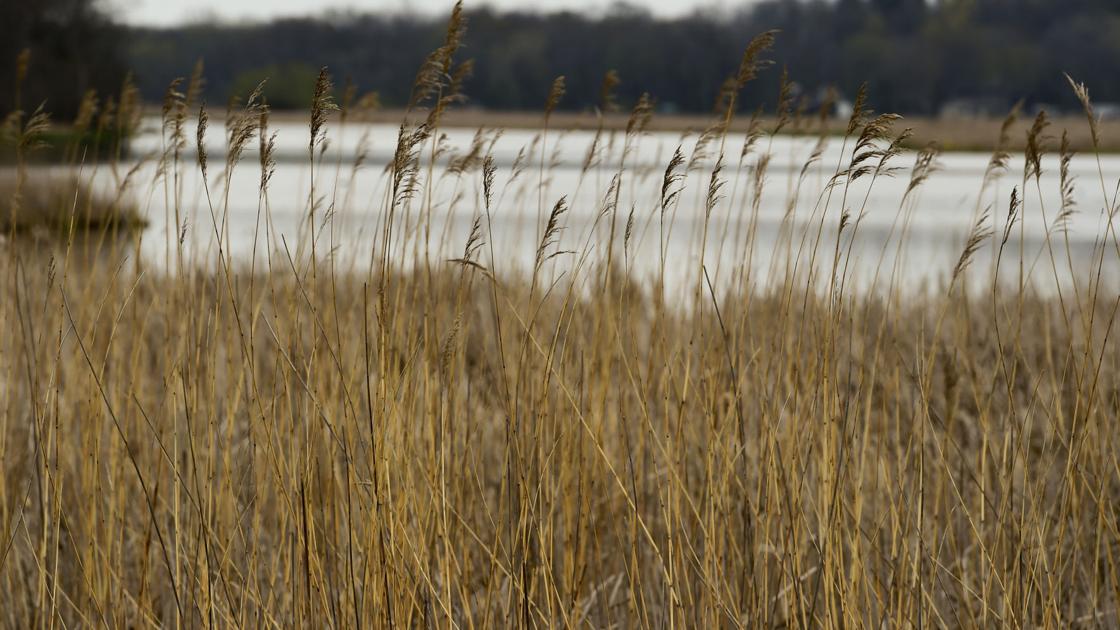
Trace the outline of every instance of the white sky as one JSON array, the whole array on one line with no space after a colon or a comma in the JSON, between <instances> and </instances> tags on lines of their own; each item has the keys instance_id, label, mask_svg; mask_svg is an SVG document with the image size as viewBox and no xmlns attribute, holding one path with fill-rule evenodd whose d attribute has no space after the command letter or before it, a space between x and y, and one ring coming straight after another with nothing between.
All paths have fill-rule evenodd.
<instances>
[{"instance_id":1,"label":"white sky","mask_svg":"<svg viewBox=\"0 0 1120 630\"><path fill-rule=\"evenodd\" d=\"M436 14L441 15L449 12L454 0L106 0L106 4L119 19L130 24L164 26L215 18L226 21L266 21L276 17L321 14L333 9L352 10L367 12L404 12ZM528 9L540 11L551 11L567 9L590 13L601 12L611 4L611 0L464 0L467 8L487 5L499 9ZM721 10L743 4L744 0L629 0L629 4L646 8L659 17L673 17L687 14L698 8Z\"/></svg>"}]
</instances>

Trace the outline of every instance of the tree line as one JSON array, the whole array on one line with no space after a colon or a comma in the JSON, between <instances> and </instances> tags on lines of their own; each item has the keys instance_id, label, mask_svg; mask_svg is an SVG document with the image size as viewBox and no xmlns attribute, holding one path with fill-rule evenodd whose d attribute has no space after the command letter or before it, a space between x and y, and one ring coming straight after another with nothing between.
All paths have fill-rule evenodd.
<instances>
[{"instance_id":1,"label":"tree line","mask_svg":"<svg viewBox=\"0 0 1120 630\"><path fill-rule=\"evenodd\" d=\"M936 114L957 103L999 110L1020 99L1061 110L1077 108L1062 73L1088 83L1097 102L1120 101L1120 31L1120 6L1113 0L763 0L730 12L699 12L674 20L658 19L634 5L616 3L596 17L567 12L543 14L469 9L464 55L474 59L474 72L464 88L473 105L492 109L539 110L555 76L566 75L568 90L562 109L585 110L597 105L602 78L609 69L620 75L619 100L625 107L649 91L662 111L705 112L714 108L724 80L735 71L745 43L763 30L781 30L770 57L776 68L748 88L739 105L746 110L775 103L779 96L779 70L785 68L800 94L811 97L831 86L850 98L865 81L875 108L909 114ZM64 91L118 77L128 67L146 100L159 101L171 79L189 73L199 58L206 62L206 98L214 104L247 92L263 78L269 76L268 97L273 107L306 107L318 68L327 65L339 80L349 79L363 91L376 91L386 106L406 104L416 72L426 55L441 44L445 25L440 18L342 13L253 24L198 23L169 29L137 28L119 37L118 28L90 7L86 31L41 30L73 48L75 38L89 38L78 47L119 46L94 55L74 53L60 60L42 81L59 83L55 103L67 103ZM6 12L41 3L92 6L93 0L39 0L35 3L5 3ZM10 55L21 46L17 38L8 38L4 51ZM95 77L88 68L104 59L107 67ZM76 83L68 77L81 71L84 79ZM35 97L51 92L44 86Z\"/></svg>"},{"instance_id":2,"label":"tree line","mask_svg":"<svg viewBox=\"0 0 1120 630\"><path fill-rule=\"evenodd\" d=\"M103 12L94 0L6 0L0 3L0 120L14 111L32 112L41 105L48 111L68 116L74 114L88 89L104 94L118 91L126 71L129 33Z\"/></svg>"}]
</instances>

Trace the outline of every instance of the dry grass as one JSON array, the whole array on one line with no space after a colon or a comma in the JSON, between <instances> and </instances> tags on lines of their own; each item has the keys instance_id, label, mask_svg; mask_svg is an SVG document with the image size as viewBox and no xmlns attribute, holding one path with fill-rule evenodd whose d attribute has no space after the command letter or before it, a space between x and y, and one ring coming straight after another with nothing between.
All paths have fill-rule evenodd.
<instances>
[{"instance_id":1,"label":"dry grass","mask_svg":"<svg viewBox=\"0 0 1120 630\"><path fill-rule=\"evenodd\" d=\"M696 267L684 301L666 296L662 275L646 286L626 277L632 234L618 179L606 191L597 244L573 255L555 256L563 206L531 186L526 199L501 201L489 158L461 175L478 194L475 227L456 262L413 259L407 216L432 219L429 151L438 116L404 127L381 201L382 227L368 269L345 266L328 256L296 256L276 242L264 267L235 264L225 255L145 272L128 248L33 248L12 240L0 255L0 423L0 622L8 626L655 627L1114 626L1120 597L1119 353L1112 337L1118 302L1097 271L1120 254L1111 230L1097 239L1098 264L1056 297L1038 297L1022 284L962 274L938 293L853 293L843 247L812 249L833 275L809 281L794 273L767 283L748 265L736 267L730 288L715 290L708 269ZM839 202L851 177L878 177L897 157L891 118L854 118L831 201L818 216L855 236L863 214ZM541 244L532 275L502 274L488 226L506 210L540 205ZM723 187L739 156L710 171L706 209L723 202L754 214L765 180L765 134L752 144L763 156L738 192ZM979 246L1002 250L1024 209L1015 202L994 233L982 223L963 247L961 270ZM199 166L176 162L189 98L180 95L167 109L168 171ZM267 113L252 104L227 130L232 144L267 135ZM663 218L673 215L681 181L671 165L656 186ZM424 92L439 102L457 93L448 73L425 73ZM637 109L621 142L636 151L649 112ZM223 203L218 196L198 210L222 240ZM430 62L450 68L461 33L452 33ZM311 159L332 104L325 99L312 117ZM313 194L305 207L311 226L333 221ZM721 155L727 119L711 124L710 158ZM263 211L271 165L267 148L261 157ZM624 161L598 167L621 179L632 176Z\"/></svg>"},{"instance_id":2,"label":"dry grass","mask_svg":"<svg viewBox=\"0 0 1120 630\"><path fill-rule=\"evenodd\" d=\"M124 191L108 194L96 191L85 181L74 175L34 174L19 181L16 172L5 175L0 174L0 233L25 233L66 235L74 230L87 231L109 231L125 233L144 228L147 223L130 197Z\"/></svg>"}]
</instances>

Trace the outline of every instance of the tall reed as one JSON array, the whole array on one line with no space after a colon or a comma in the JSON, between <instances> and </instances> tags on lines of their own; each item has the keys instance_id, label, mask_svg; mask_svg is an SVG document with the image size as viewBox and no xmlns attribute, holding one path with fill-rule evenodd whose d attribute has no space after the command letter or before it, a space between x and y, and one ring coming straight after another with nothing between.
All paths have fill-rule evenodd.
<instances>
[{"instance_id":1,"label":"tall reed","mask_svg":"<svg viewBox=\"0 0 1120 630\"><path fill-rule=\"evenodd\" d=\"M461 155L444 152L441 115L461 101L469 66L455 61L467 30L457 4L444 42L419 71L411 108L381 179L355 155L351 181L379 181L370 202L377 225L350 261L335 249L354 196L345 183L326 184L334 95L327 69L319 76L310 121L306 197L287 199L306 219L298 239L274 228L276 142L264 84L227 114L224 152L207 145L211 114L199 100L201 72L168 88L148 210L169 216L164 266L137 262L148 253L135 241L84 248L85 236L39 245L11 236L0 248L0 424L0 622L6 626L657 627L1114 626L1118 621L1120 355L1112 332L1120 302L1107 274L1120 260L1113 220L1117 203L1100 168L1105 223L1087 264L1050 232L1067 234L1075 207L1068 141L1059 148L1060 199L1042 200L1046 119L1029 131L1022 181L1011 192L993 190L1011 162L1003 141L989 163L969 232L939 286L907 288L900 267L922 189L939 169L936 146L917 153L869 287L856 274L869 192L859 186L898 175L907 133L892 114L873 115L863 89L841 139L826 134L827 111L807 159L791 169L792 200L769 243L762 211L782 130L809 124L785 88L775 127L765 131L757 114L742 139L728 132L739 92L762 75L772 32L750 43L707 129L650 168L647 131L654 101L643 96L618 140L600 127L582 161L575 191L546 191L552 168L545 131L508 166L493 150L499 134L481 131ZM244 152L259 151L258 206L249 258L233 255L230 192ZM533 216L531 264L519 267L497 241L499 222ZM1032 259L1023 244L1025 213L1046 212L1047 246ZM678 259L670 241L693 225L691 256ZM187 233L212 234L217 251L190 250ZM448 244L455 213L469 217L463 243ZM558 79L546 101L545 129L565 90ZM617 74L604 79L601 110L613 109ZM192 200L183 182L201 172L204 194ZM1061 276L1061 294L1039 291L1040 278ZM634 272L644 257L655 258L652 278ZM20 114L15 138L26 138L34 126ZM583 187L595 191L596 208L580 207ZM1071 80L1094 126L1088 92ZM192 162L188 112L198 111ZM836 164L821 164L834 141L841 145ZM675 291L667 279L681 270L687 286ZM314 244L324 230L332 236L327 251Z\"/></svg>"}]
</instances>

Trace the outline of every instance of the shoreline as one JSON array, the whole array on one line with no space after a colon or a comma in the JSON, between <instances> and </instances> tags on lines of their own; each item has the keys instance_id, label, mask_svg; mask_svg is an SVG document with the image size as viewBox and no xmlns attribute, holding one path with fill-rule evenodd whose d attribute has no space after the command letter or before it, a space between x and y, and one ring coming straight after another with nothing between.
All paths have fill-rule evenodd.
<instances>
[{"instance_id":1,"label":"shoreline","mask_svg":"<svg viewBox=\"0 0 1120 630\"><path fill-rule=\"evenodd\" d=\"M1004 118L941 118L904 116L894 123L894 135L909 127L913 133L902 147L911 150L920 150L932 144L938 145L942 152L991 153L996 149ZM456 129L541 129L544 116L539 112L454 109L445 113L441 121L441 127ZM1049 121L1044 148L1047 153L1057 152L1063 132L1067 132L1070 149L1077 154L1093 154L1094 148L1087 118L1083 115L1063 115ZM625 131L630 114L612 113L601 117L591 112L554 112L549 121L549 129L556 131L595 131L601 127L606 131ZM655 114L645 129L654 132L697 134L715 123L715 116L692 114ZM781 129L781 135L789 136L816 137L823 133L834 138L845 134L848 120L835 118L829 119L822 125L816 117L805 117L799 120L791 120ZM385 109L353 114L350 121L357 123L399 125L403 121L420 122L426 115L425 109L409 113L402 109ZM1100 154L1120 154L1120 119L1099 121ZM1027 135L1034 117L1020 116L1009 129L1006 151L1019 154L1025 150ZM66 163L56 146L28 156L28 164L57 165ZM307 121L309 113L297 110L284 110L271 112L273 122L295 124ZM738 114L729 128L732 133L745 133L750 127L751 115ZM777 121L772 115L759 118L759 127L765 134L774 129ZM61 124L51 127L53 135L65 135L70 126ZM14 161L0 151L0 166L13 166ZM145 108L144 117L160 117L159 108ZM212 114L211 123L221 125L224 115ZM337 113L327 124L338 125Z\"/></svg>"},{"instance_id":2,"label":"shoreline","mask_svg":"<svg viewBox=\"0 0 1120 630\"><path fill-rule=\"evenodd\" d=\"M916 116L905 116L895 123L896 132L909 127L914 135L903 145L912 149L922 149L934 141L945 151L976 152L990 152L996 149L1004 118L940 118ZM444 114L440 124L450 128L477 128L538 129L544 124L541 112L499 111L476 109L453 109ZM1049 120L1047 151L1057 151L1063 130L1067 132L1071 149L1080 153L1093 152L1092 139L1087 119L1084 115L1063 115ZM647 127L648 131L671 132L701 132L715 121L715 116L692 114L660 114L654 113ZM550 130L593 131L600 126L600 117L590 112L554 112L549 121ZM1120 119L1099 122L1100 152L1105 153L1120 153ZM1026 147L1026 135L1033 122L1033 116L1020 115L1010 129L1007 150L1020 153ZM353 117L364 122L397 125L410 116L402 109L385 109ZM808 116L798 122L792 121L782 129L782 134L816 136L822 132L816 117ZM614 113L601 116L602 129L618 131L625 130L629 119L628 113ZM826 122L825 131L828 135L841 136L846 131L847 119L832 118ZM275 120L290 122L306 120L308 114L298 111L282 111L271 114ZM750 114L739 113L729 127L733 133L745 133L750 125ZM759 118L762 130L772 130L777 122L771 115ZM423 118L424 111L410 115L412 120Z\"/></svg>"}]
</instances>

